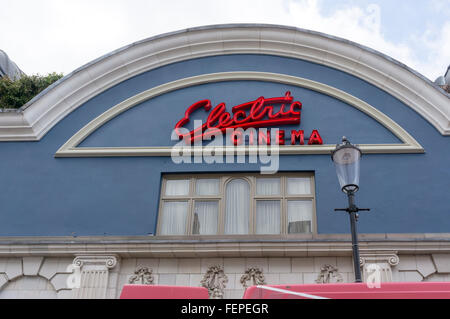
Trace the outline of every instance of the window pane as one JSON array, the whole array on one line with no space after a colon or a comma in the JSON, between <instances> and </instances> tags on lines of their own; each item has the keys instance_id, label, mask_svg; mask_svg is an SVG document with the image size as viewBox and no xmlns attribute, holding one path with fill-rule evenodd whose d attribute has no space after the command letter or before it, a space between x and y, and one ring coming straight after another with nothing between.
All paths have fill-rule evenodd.
<instances>
[{"instance_id":1,"label":"window pane","mask_svg":"<svg viewBox=\"0 0 450 319\"><path fill-rule=\"evenodd\" d=\"M201 196L208 195L218 195L219 193L219 180L217 179L198 179L196 182L196 194Z\"/></svg>"},{"instance_id":2,"label":"window pane","mask_svg":"<svg viewBox=\"0 0 450 319\"><path fill-rule=\"evenodd\" d=\"M160 235L185 235L188 206L188 202L164 202L163 204L162 221L160 231Z\"/></svg>"},{"instance_id":3,"label":"window pane","mask_svg":"<svg viewBox=\"0 0 450 319\"><path fill-rule=\"evenodd\" d=\"M281 186L280 179L278 178L257 178L257 184L256 182L257 190L257 195L267 196L268 195L280 195L281 191Z\"/></svg>"},{"instance_id":4,"label":"window pane","mask_svg":"<svg viewBox=\"0 0 450 319\"><path fill-rule=\"evenodd\" d=\"M312 201L288 201L288 233L292 234L293 233L312 233L312 220L313 208Z\"/></svg>"},{"instance_id":5,"label":"window pane","mask_svg":"<svg viewBox=\"0 0 450 319\"><path fill-rule=\"evenodd\" d=\"M280 221L280 201L257 201L256 208L256 234L281 234Z\"/></svg>"},{"instance_id":6,"label":"window pane","mask_svg":"<svg viewBox=\"0 0 450 319\"><path fill-rule=\"evenodd\" d=\"M226 193L226 207L225 230L225 234L248 234L249 226L249 218L250 196L250 188L248 182L243 179L235 179L227 184Z\"/></svg>"},{"instance_id":7,"label":"window pane","mask_svg":"<svg viewBox=\"0 0 450 319\"><path fill-rule=\"evenodd\" d=\"M217 201L213 202L195 202L195 208L193 226L192 234L197 235L213 235L217 234L218 209L218 202Z\"/></svg>"},{"instance_id":8,"label":"window pane","mask_svg":"<svg viewBox=\"0 0 450 319\"><path fill-rule=\"evenodd\" d=\"M190 181L188 180L167 180L166 182L166 186L165 195L168 196L185 196L189 195L189 187Z\"/></svg>"},{"instance_id":9,"label":"window pane","mask_svg":"<svg viewBox=\"0 0 450 319\"><path fill-rule=\"evenodd\" d=\"M288 178L287 181L287 191L288 195L304 195L311 194L311 191L310 178L306 177L304 178Z\"/></svg>"}]
</instances>

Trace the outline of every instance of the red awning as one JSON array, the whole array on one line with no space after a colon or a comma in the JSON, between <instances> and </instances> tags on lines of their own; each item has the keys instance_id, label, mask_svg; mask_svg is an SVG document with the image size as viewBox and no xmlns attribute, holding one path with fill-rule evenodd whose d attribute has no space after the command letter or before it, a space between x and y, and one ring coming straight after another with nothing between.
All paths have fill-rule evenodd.
<instances>
[{"instance_id":1,"label":"red awning","mask_svg":"<svg viewBox=\"0 0 450 319\"><path fill-rule=\"evenodd\" d=\"M191 287L169 286L141 285L124 285L120 298L121 299L209 299L208 289L201 287Z\"/></svg>"},{"instance_id":2,"label":"red awning","mask_svg":"<svg viewBox=\"0 0 450 319\"><path fill-rule=\"evenodd\" d=\"M423 282L407 283L403 282L401 283L382 283L377 287L370 288L368 284L364 283L330 284L292 285L279 285L257 286L249 287L245 292L243 299L450 299L450 282Z\"/></svg>"},{"instance_id":3,"label":"red awning","mask_svg":"<svg viewBox=\"0 0 450 319\"><path fill-rule=\"evenodd\" d=\"M255 286L247 288L242 299L450 299L450 282L416 282L414 283L381 283L378 288L371 288L365 283L329 284L287 285L275 285ZM197 287L167 286L146 285L124 285L120 299L209 299L207 288Z\"/></svg>"}]
</instances>

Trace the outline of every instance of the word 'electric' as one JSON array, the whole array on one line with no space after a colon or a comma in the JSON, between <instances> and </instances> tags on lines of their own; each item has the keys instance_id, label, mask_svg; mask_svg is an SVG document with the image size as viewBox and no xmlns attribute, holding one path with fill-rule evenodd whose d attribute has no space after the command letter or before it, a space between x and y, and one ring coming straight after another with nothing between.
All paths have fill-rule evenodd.
<instances>
[{"instance_id":1,"label":"word 'electric'","mask_svg":"<svg viewBox=\"0 0 450 319\"><path fill-rule=\"evenodd\" d=\"M230 129L235 129L236 133L232 138L235 145L242 144L242 133L236 129L241 129L271 127L285 125L301 124L301 115L302 103L298 101L294 101L291 92L287 91L284 97L265 98L261 97L255 100L232 107L232 114L226 111L226 103L221 103L213 108L210 100L204 99L193 104L186 110L185 115L175 126L175 131L179 138L188 142L192 142L200 140L206 140L219 133L223 133ZM183 127L190 122L190 117L198 109L203 109L208 112L210 112L205 123L191 131L187 132ZM303 130L291 130L291 144L295 145L298 141L300 145L303 145L305 139ZM323 141L317 130L313 130L308 140L308 145L322 145ZM270 135L266 130L260 130L258 134L258 142L263 141L268 144L271 144ZM284 130L279 130L276 137L276 144L284 145L285 134ZM275 112L275 105L281 104L279 110ZM253 145L253 132L249 143Z\"/></svg>"}]
</instances>

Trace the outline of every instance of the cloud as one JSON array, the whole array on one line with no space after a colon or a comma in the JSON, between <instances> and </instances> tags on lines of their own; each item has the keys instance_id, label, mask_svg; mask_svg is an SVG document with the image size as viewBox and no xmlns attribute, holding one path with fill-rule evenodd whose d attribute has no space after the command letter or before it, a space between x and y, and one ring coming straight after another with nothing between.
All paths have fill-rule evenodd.
<instances>
[{"instance_id":1,"label":"cloud","mask_svg":"<svg viewBox=\"0 0 450 319\"><path fill-rule=\"evenodd\" d=\"M426 75L431 73L431 79L433 80L444 74L450 64L450 21L439 27L438 31L433 31L430 29L426 30L420 37L414 37L411 39L422 46L424 51L428 53L424 58L414 61L416 70L426 70Z\"/></svg>"},{"instance_id":2,"label":"cloud","mask_svg":"<svg viewBox=\"0 0 450 319\"><path fill-rule=\"evenodd\" d=\"M331 14L326 16L321 13L320 6L320 2L316 0L305 0L297 2L291 2L289 10L292 20L297 21L296 26L322 32L350 40L381 52L396 59L428 77L433 80L438 76L443 74L446 69L447 63L450 63L450 55L448 26L450 22L443 26L437 33L430 30L425 30L420 38L413 36L400 42L395 43L387 40L385 34L382 33L381 22L381 10L378 5L372 4L365 8L355 7L348 7L337 10ZM419 46L421 50L428 52L425 58L415 51Z\"/></svg>"},{"instance_id":3,"label":"cloud","mask_svg":"<svg viewBox=\"0 0 450 319\"><path fill-rule=\"evenodd\" d=\"M437 33L425 30L422 35L397 43L389 42L381 31L380 6L370 5L366 7L350 6L336 10L330 14L324 15L321 11L321 0L229 0L225 1L193 0L188 1L182 0L63 0L2 0L2 8L8 9L0 11L0 28L9 31L0 33L0 47L27 73L46 73L54 71L67 73L100 56L132 42L163 33L196 26L225 23L267 23L287 25L319 31L351 40L382 52L402 62L433 79L442 74L450 60L450 41L444 41L450 38L450 23L443 25ZM429 52L424 59L417 52L418 44Z\"/></svg>"}]
</instances>

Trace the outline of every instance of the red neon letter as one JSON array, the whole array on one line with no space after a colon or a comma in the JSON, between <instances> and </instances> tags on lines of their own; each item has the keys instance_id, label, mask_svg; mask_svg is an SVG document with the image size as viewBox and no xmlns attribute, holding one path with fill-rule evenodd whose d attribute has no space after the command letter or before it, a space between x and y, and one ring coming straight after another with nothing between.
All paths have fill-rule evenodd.
<instances>
[{"instance_id":1,"label":"red neon letter","mask_svg":"<svg viewBox=\"0 0 450 319\"><path fill-rule=\"evenodd\" d=\"M254 129L250 129L249 141L249 145L254 145L255 136L254 135L255 130Z\"/></svg>"},{"instance_id":2,"label":"red neon letter","mask_svg":"<svg viewBox=\"0 0 450 319\"><path fill-rule=\"evenodd\" d=\"M309 139L308 145L323 145L323 141L318 131L317 130L313 130Z\"/></svg>"},{"instance_id":3,"label":"red neon letter","mask_svg":"<svg viewBox=\"0 0 450 319\"><path fill-rule=\"evenodd\" d=\"M291 133L291 145L296 145L296 140L299 139L300 145L304 145L304 132L303 130L295 131L297 130L292 130Z\"/></svg>"},{"instance_id":4,"label":"red neon letter","mask_svg":"<svg viewBox=\"0 0 450 319\"><path fill-rule=\"evenodd\" d=\"M265 134L262 130L259 130L258 135L258 144L261 145L270 145L270 131L266 130Z\"/></svg>"},{"instance_id":5,"label":"red neon letter","mask_svg":"<svg viewBox=\"0 0 450 319\"><path fill-rule=\"evenodd\" d=\"M211 108L211 104L209 100L202 100L197 102L192 105L186 110L184 118L179 121L175 126L175 130L180 139L183 139L186 134L184 135L179 132L179 128L183 127L185 124L189 123L190 119L190 115L196 110L203 107L208 112ZM201 130L203 133L203 131L206 126L204 124L202 127L197 129L197 130ZM191 139L192 141L194 134L195 136L195 131L189 133L190 136L191 134Z\"/></svg>"},{"instance_id":6,"label":"red neon letter","mask_svg":"<svg viewBox=\"0 0 450 319\"><path fill-rule=\"evenodd\" d=\"M277 132L276 141L277 145L285 145L285 132L284 130L280 130Z\"/></svg>"},{"instance_id":7,"label":"red neon letter","mask_svg":"<svg viewBox=\"0 0 450 319\"><path fill-rule=\"evenodd\" d=\"M231 140L235 146L242 145L243 143L243 135L241 130L234 130L232 134L231 135Z\"/></svg>"}]
</instances>

